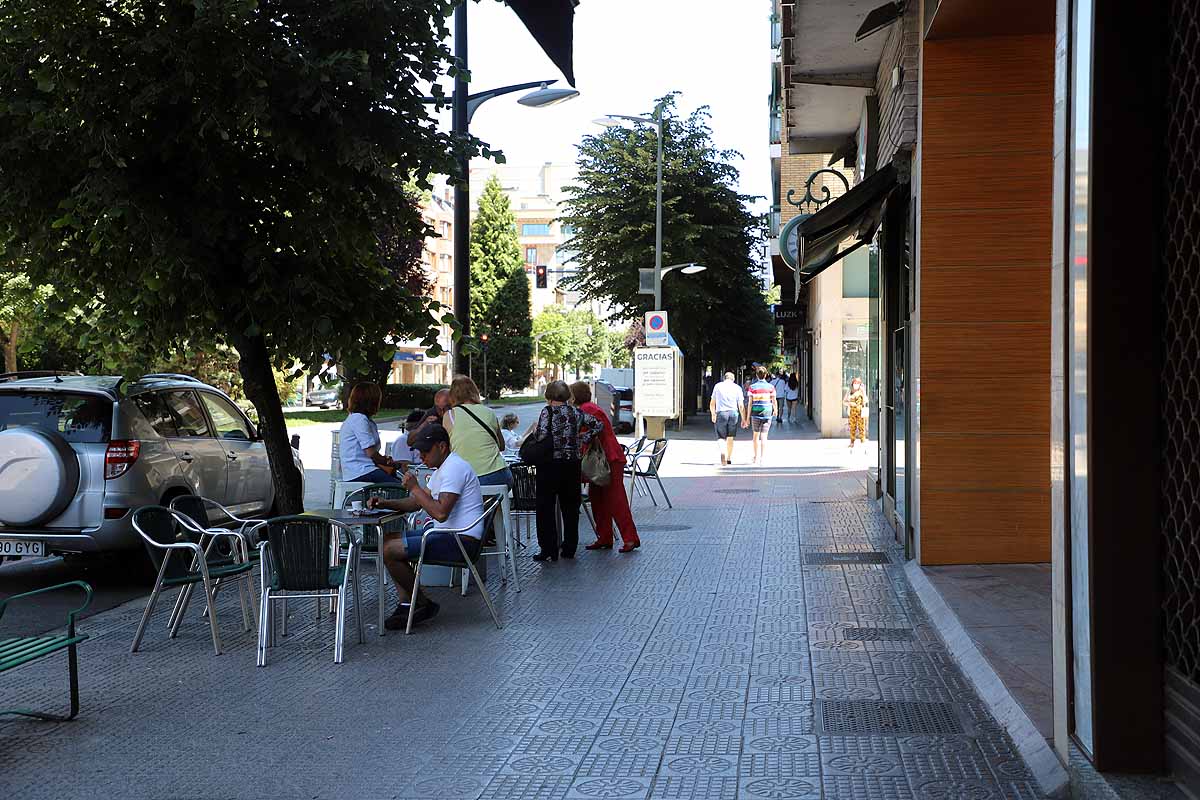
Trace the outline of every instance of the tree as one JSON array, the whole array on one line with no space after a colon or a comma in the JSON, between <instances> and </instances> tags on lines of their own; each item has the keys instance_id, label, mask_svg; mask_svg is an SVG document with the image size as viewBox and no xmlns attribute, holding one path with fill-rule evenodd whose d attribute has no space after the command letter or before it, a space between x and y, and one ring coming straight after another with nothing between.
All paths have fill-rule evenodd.
<instances>
[{"instance_id":1,"label":"tree","mask_svg":"<svg viewBox=\"0 0 1200 800\"><path fill-rule=\"evenodd\" d=\"M675 115L676 96L672 94L661 100L664 117L664 194L663 265L690 262L706 265L706 271L693 276L669 275L663 282L663 306L671 312L671 333L690 357L703 350L707 359L756 360L769 355L774 338L774 322L763 296L757 258L764 237L763 221L746 210L750 198L735 191L739 171L731 162L739 154L715 148L704 107L681 119ZM568 246L578 254L572 260L579 271L568 282L586 297L609 301L620 319L635 320L652 306L652 296L638 294L638 269L655 265L656 129L648 124L631 128L609 128L601 135L585 136L579 148L577 184L566 189L569 196L561 222L576 230Z\"/></svg>"},{"instance_id":2,"label":"tree","mask_svg":"<svg viewBox=\"0 0 1200 800\"><path fill-rule=\"evenodd\" d=\"M530 382L532 346L529 279L526 273L516 232L516 222L510 202L495 174L485 184L471 231L471 319L473 332L489 334L488 355L489 385L513 389L525 388Z\"/></svg>"},{"instance_id":3,"label":"tree","mask_svg":"<svg viewBox=\"0 0 1200 800\"><path fill-rule=\"evenodd\" d=\"M539 357L543 360L559 366L564 375L568 367L574 367L577 372L592 365L605 363L609 351L608 334L601 321L590 309L569 309L556 305L549 306L533 320L533 330L535 334L546 333L540 340Z\"/></svg>"},{"instance_id":4,"label":"tree","mask_svg":"<svg viewBox=\"0 0 1200 800\"><path fill-rule=\"evenodd\" d=\"M3 350L4 372L16 372L19 368L19 346L27 329L37 318L53 291L51 286L35 284L26 273L11 262L7 267L0 267L0 346Z\"/></svg>"},{"instance_id":5,"label":"tree","mask_svg":"<svg viewBox=\"0 0 1200 800\"><path fill-rule=\"evenodd\" d=\"M301 476L294 468L273 371L299 363L312 368L333 351L350 372L380 358L397 337L437 342L427 303L407 288L405 265L381 250L381 241L421 240L428 232L404 183L416 176L455 173L456 158L479 149L478 142L441 133L430 114L446 104L436 80L451 64L443 0L336 0L307 4L268 0L195 0L191 2L5 0L0 9L0 221L29 256L29 278L53 286L65 307L104 312L91 317L96 326L79 337L130 373L168 352L226 344L236 349L245 393L256 408L273 471L280 512L302 509ZM437 102L427 105L424 96L430 83Z\"/></svg>"}]
</instances>

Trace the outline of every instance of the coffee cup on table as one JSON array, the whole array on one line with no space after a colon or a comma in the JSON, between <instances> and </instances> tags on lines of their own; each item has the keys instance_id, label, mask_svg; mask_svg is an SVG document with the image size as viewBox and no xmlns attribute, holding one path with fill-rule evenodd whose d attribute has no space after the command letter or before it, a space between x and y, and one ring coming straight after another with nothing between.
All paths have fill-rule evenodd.
<instances>
[{"instance_id":1,"label":"coffee cup on table","mask_svg":"<svg viewBox=\"0 0 1200 800\"><path fill-rule=\"evenodd\" d=\"M352 500L350 506L352 513L361 513L363 510L363 502L360 500Z\"/></svg>"}]
</instances>

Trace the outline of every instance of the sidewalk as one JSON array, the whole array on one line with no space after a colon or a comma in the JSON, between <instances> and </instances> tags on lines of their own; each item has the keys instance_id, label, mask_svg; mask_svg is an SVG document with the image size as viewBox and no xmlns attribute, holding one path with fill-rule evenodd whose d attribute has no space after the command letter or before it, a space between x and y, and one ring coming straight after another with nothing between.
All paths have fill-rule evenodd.
<instances>
[{"instance_id":1,"label":"sidewalk","mask_svg":"<svg viewBox=\"0 0 1200 800\"><path fill-rule=\"evenodd\" d=\"M441 616L414 636L369 634L363 646L349 632L344 665L332 664L332 617L315 618L311 603L292 602L291 633L270 652L267 668L254 668L254 634L236 632L235 594L228 593L221 613L227 653L215 658L196 608L173 643L165 637L166 610L155 618L139 654L127 653L141 604L125 605L83 623L93 638L80 648L82 712L77 722L54 725L18 720L0 721L5 798L504 798L514 800L550 798L778 798L978 800L1041 797L1006 735L987 713L937 641L907 587L890 529L864 499L861 470L846 469L845 442L822 442L803 429L779 436L765 468L732 468L716 478L715 445L699 427L673 439L665 471L674 511L639 497L634 508L645 546L631 555L581 551L577 560L542 567L521 555L522 593L496 589L505 629L496 631L476 592L464 599L440 591ZM53 707L66 701L65 664L56 659L0 676L6 700ZM370 584L364 588L368 624L375 618Z\"/></svg>"}]
</instances>

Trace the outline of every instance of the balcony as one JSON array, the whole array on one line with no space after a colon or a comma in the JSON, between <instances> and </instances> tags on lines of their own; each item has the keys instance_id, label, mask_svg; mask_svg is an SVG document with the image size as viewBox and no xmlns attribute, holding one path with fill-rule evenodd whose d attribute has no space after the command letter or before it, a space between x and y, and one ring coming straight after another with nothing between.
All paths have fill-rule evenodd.
<instances>
[{"instance_id":1,"label":"balcony","mask_svg":"<svg viewBox=\"0 0 1200 800\"><path fill-rule=\"evenodd\" d=\"M782 19L777 15L771 16L771 49L778 50L782 43Z\"/></svg>"}]
</instances>

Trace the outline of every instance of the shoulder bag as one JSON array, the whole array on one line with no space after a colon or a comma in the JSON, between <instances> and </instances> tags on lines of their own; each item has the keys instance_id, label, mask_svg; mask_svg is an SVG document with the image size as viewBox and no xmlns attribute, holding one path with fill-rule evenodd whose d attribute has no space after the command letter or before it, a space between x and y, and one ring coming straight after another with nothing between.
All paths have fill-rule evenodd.
<instances>
[{"instance_id":1,"label":"shoulder bag","mask_svg":"<svg viewBox=\"0 0 1200 800\"><path fill-rule=\"evenodd\" d=\"M483 428L488 433L491 438L496 441L498 448L502 451L506 448L498 432L492 429L488 426L466 406L458 406L457 408L465 412Z\"/></svg>"},{"instance_id":2,"label":"shoulder bag","mask_svg":"<svg viewBox=\"0 0 1200 800\"><path fill-rule=\"evenodd\" d=\"M538 439L538 431L536 427L522 442L519 449L519 457L524 463L536 466L547 464L553 460L554 448L553 442L552 423L548 422L547 434L544 439Z\"/></svg>"}]
</instances>

